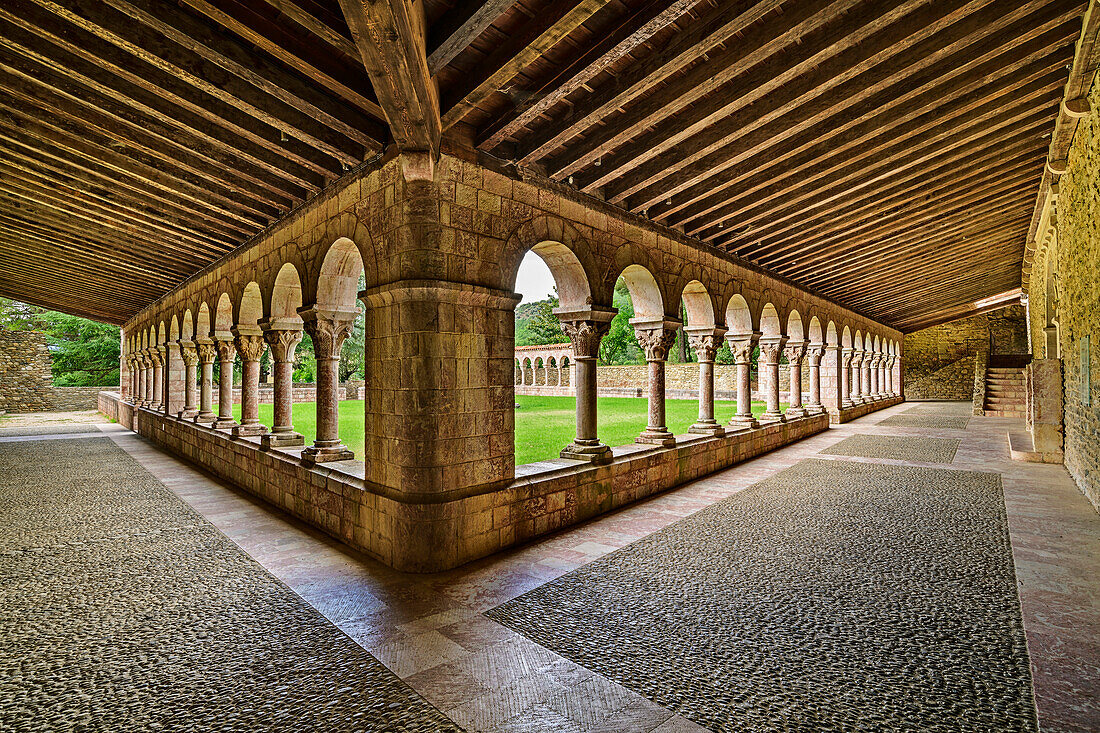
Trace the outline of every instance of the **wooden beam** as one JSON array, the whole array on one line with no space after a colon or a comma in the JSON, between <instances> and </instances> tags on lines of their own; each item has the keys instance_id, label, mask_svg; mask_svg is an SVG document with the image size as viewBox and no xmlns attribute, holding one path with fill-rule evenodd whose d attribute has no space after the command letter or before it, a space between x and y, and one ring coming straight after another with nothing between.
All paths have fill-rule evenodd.
<instances>
[{"instance_id":1,"label":"wooden beam","mask_svg":"<svg viewBox=\"0 0 1100 733\"><path fill-rule=\"evenodd\" d=\"M598 88L585 100L574 107L570 114L532 133L533 142L525 142L517 157L520 163L531 164L543 158L584 129L593 125L630 102L678 70L697 61L711 50L779 8L783 0L740 0L735 2L723 2L704 15L686 31L674 37L669 46L629 67L613 81Z\"/></svg>"},{"instance_id":2,"label":"wooden beam","mask_svg":"<svg viewBox=\"0 0 1100 733\"><path fill-rule=\"evenodd\" d=\"M514 4L514 0L461 0L429 28L427 46L430 50L427 59L429 71L433 76L450 63L452 59L464 50L507 10Z\"/></svg>"},{"instance_id":3,"label":"wooden beam","mask_svg":"<svg viewBox=\"0 0 1100 733\"><path fill-rule=\"evenodd\" d=\"M393 138L401 151L427 153L433 162L438 156L441 128L438 95L427 67L423 10L408 0L340 0L340 5L386 118Z\"/></svg>"},{"instance_id":4,"label":"wooden beam","mask_svg":"<svg viewBox=\"0 0 1100 733\"><path fill-rule=\"evenodd\" d=\"M694 0L675 0L669 4L664 0L652 0L625 18L614 31L604 36L588 48L574 61L535 91L514 109L503 115L478 133L478 147L489 152L562 100L584 87L600 74L650 40L653 36L681 19L698 3Z\"/></svg>"},{"instance_id":5,"label":"wooden beam","mask_svg":"<svg viewBox=\"0 0 1100 733\"><path fill-rule=\"evenodd\" d=\"M463 120L468 113L491 95L499 91L518 74L605 6L610 0L554 0L551 4L524 25L520 31L511 35L478 65L477 69L465 77L462 85L450 92L442 106L445 110L442 119L443 129L447 130Z\"/></svg>"}]
</instances>

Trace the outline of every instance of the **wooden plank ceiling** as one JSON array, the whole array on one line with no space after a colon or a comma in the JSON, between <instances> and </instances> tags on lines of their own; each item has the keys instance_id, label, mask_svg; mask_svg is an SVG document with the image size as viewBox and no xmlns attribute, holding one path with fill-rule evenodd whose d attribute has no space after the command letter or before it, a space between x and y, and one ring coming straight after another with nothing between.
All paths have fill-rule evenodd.
<instances>
[{"instance_id":1,"label":"wooden plank ceiling","mask_svg":"<svg viewBox=\"0 0 1100 733\"><path fill-rule=\"evenodd\" d=\"M967 313L976 301L1019 286L1024 243L1081 21L1085 0L424 0L423 12L409 0L5 0L0 6L0 294L117 323L268 225L346 170L392 146L435 154L440 138L525 167L765 267L906 332Z\"/></svg>"}]
</instances>

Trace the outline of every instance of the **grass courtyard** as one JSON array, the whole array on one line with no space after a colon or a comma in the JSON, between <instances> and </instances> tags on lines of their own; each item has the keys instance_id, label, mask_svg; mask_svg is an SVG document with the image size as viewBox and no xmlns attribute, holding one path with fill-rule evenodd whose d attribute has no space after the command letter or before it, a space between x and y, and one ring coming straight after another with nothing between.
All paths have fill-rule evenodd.
<instances>
[{"instance_id":1,"label":"grass courtyard","mask_svg":"<svg viewBox=\"0 0 1100 733\"><path fill-rule=\"evenodd\" d=\"M516 464L520 465L556 457L561 449L572 440L574 434L575 402L573 397L551 396L516 396ZM612 446L628 444L644 429L647 419L647 400L643 398L608 398L598 399L598 432L602 441ZM344 441L360 458L364 454L364 401L349 400L340 403L340 434ZM685 433L699 413L696 400L666 400L666 419L670 430L677 434ZM315 437L315 403L304 402L293 405L293 420L296 430L304 435L308 445ZM721 423L727 423L735 412L735 403L730 400L715 403L715 417ZM274 409L272 404L261 404L259 410L260 422L271 427ZM764 402L754 402L751 408L756 416L765 410ZM234 417L239 420L240 404L234 406Z\"/></svg>"}]
</instances>

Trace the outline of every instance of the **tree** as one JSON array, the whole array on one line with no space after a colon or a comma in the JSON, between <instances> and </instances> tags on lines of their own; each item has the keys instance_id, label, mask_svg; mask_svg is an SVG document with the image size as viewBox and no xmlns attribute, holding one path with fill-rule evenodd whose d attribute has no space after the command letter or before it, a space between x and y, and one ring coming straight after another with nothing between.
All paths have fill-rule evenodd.
<instances>
[{"instance_id":1,"label":"tree","mask_svg":"<svg viewBox=\"0 0 1100 733\"><path fill-rule=\"evenodd\" d=\"M560 322L552 311L560 305L557 295L538 301L520 304L516 309L515 318L516 325L515 344L521 346L566 343L569 339L562 330Z\"/></svg>"},{"instance_id":2,"label":"tree","mask_svg":"<svg viewBox=\"0 0 1100 733\"><path fill-rule=\"evenodd\" d=\"M51 354L53 382L59 386L113 386L119 384L120 332L118 327L70 315L36 308L11 301L0 303L0 314L4 327L20 330L38 330L44 333Z\"/></svg>"},{"instance_id":3,"label":"tree","mask_svg":"<svg viewBox=\"0 0 1100 733\"><path fill-rule=\"evenodd\" d=\"M642 350L637 341L634 329L629 322L634 316L634 309L629 290L624 280L620 278L616 283L613 295L613 305L618 311L611 323L610 330L600 343L599 358L602 363L612 365L636 364L644 361Z\"/></svg>"}]
</instances>

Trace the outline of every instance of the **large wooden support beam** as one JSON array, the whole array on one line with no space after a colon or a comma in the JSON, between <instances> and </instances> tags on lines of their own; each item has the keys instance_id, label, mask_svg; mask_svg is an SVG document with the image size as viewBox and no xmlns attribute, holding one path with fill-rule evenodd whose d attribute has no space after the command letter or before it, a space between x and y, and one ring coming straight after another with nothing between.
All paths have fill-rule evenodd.
<instances>
[{"instance_id":1,"label":"large wooden support beam","mask_svg":"<svg viewBox=\"0 0 1100 733\"><path fill-rule=\"evenodd\" d=\"M438 94L427 66L425 24L422 7L408 0L340 0L341 7L390 128L391 135L401 151L407 153L427 153L433 162L438 156L442 129L440 120Z\"/></svg>"},{"instance_id":2,"label":"large wooden support beam","mask_svg":"<svg viewBox=\"0 0 1100 733\"><path fill-rule=\"evenodd\" d=\"M428 59L429 72L434 75L464 50L510 7L514 4L514 0L467 0L459 3L435 23L431 29L428 46L432 49Z\"/></svg>"}]
</instances>

